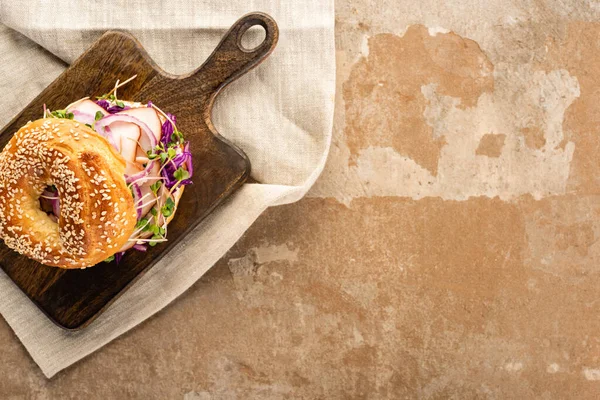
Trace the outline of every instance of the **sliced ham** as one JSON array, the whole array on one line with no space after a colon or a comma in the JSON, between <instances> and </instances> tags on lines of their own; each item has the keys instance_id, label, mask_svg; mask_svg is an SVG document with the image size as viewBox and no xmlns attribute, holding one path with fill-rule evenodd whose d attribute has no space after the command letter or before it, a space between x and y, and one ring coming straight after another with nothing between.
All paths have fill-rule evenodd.
<instances>
[{"instance_id":1,"label":"sliced ham","mask_svg":"<svg viewBox=\"0 0 600 400\"><path fill-rule=\"evenodd\" d=\"M120 121L116 121L109 125L110 130L114 136L115 141L120 141L120 152L127 162L128 161L134 163L136 162L136 154L138 146L138 141L141 135L140 129L136 124Z\"/></svg>"},{"instance_id":2,"label":"sliced ham","mask_svg":"<svg viewBox=\"0 0 600 400\"><path fill-rule=\"evenodd\" d=\"M129 115L138 119L147 125L154 135L157 142L160 141L162 129L162 125L159 116L153 108L143 107L126 110L122 111L116 114ZM143 134L140 140L140 144L143 149L151 148L149 141Z\"/></svg>"},{"instance_id":3,"label":"sliced ham","mask_svg":"<svg viewBox=\"0 0 600 400\"><path fill-rule=\"evenodd\" d=\"M160 178L160 174L159 174L161 166L158 161L154 161L149 167L148 171L146 176L143 176L137 179L135 179L135 183L140 186L146 184L150 185L154 183ZM128 166L125 173L130 176L140 172L145 169L142 165L137 163L133 164L128 162ZM134 166L135 164L135 170Z\"/></svg>"},{"instance_id":4,"label":"sliced ham","mask_svg":"<svg viewBox=\"0 0 600 400\"><path fill-rule=\"evenodd\" d=\"M145 164L149 161L147 153L145 153L138 145L135 159L135 163L136 162L140 164Z\"/></svg>"},{"instance_id":5,"label":"sliced ham","mask_svg":"<svg viewBox=\"0 0 600 400\"><path fill-rule=\"evenodd\" d=\"M126 163L125 174L130 176L141 172L144 168L138 164L126 160Z\"/></svg>"},{"instance_id":6,"label":"sliced ham","mask_svg":"<svg viewBox=\"0 0 600 400\"><path fill-rule=\"evenodd\" d=\"M170 195L175 203L175 206L173 212L166 220L167 224L171 221L174 216L180 199L183 192L184 187L180 186ZM159 205L164 205L169 195L169 190L162 184L158 192L159 198ZM163 226L165 223L165 217L159 211L158 216L158 225Z\"/></svg>"},{"instance_id":7,"label":"sliced ham","mask_svg":"<svg viewBox=\"0 0 600 400\"><path fill-rule=\"evenodd\" d=\"M160 172L161 166L157 161L152 167L149 173L149 176L154 177L160 177Z\"/></svg>"}]
</instances>

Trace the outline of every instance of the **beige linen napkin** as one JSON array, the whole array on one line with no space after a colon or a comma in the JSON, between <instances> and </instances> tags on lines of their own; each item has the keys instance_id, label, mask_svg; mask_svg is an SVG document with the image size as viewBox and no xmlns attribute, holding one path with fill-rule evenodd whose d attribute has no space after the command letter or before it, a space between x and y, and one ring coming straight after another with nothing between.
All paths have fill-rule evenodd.
<instances>
[{"instance_id":1,"label":"beige linen napkin","mask_svg":"<svg viewBox=\"0 0 600 400\"><path fill-rule=\"evenodd\" d=\"M81 332L68 332L54 326L4 274L0 272L0 311L46 376L50 377L132 328L171 302L194 283L225 253L268 206L296 201L305 194L322 170L330 144L335 83L334 24L333 0L263 0L222 2L215 0L198 1L186 0L94 2L67 0L54 7L42 0L0 1L0 127L4 125L107 29L127 29L139 39L157 63L170 73L186 73L198 67L214 48L223 34L243 14L254 11L266 12L275 18L280 28L280 41L273 55L262 65L230 86L221 96L214 112L216 126L222 134L245 150L252 162L254 178L266 184L246 184L108 309L102 316Z\"/></svg>"}]
</instances>

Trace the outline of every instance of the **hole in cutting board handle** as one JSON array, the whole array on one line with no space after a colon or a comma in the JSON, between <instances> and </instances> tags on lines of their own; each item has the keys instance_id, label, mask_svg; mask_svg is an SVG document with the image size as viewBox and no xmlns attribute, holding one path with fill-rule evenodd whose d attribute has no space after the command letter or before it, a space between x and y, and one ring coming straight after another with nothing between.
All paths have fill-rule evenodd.
<instances>
[{"instance_id":1,"label":"hole in cutting board handle","mask_svg":"<svg viewBox=\"0 0 600 400\"><path fill-rule=\"evenodd\" d=\"M240 32L240 37L238 43L238 47L243 51L248 52L252 52L256 50L266 39L266 28L259 24L247 27L244 32Z\"/></svg>"},{"instance_id":2,"label":"hole in cutting board handle","mask_svg":"<svg viewBox=\"0 0 600 400\"><path fill-rule=\"evenodd\" d=\"M238 34L237 41L237 45L240 50L246 53L251 53L256 51L260 48L264 46L268 35L268 26L262 20L250 20L242 26Z\"/></svg>"},{"instance_id":3,"label":"hole in cutting board handle","mask_svg":"<svg viewBox=\"0 0 600 400\"><path fill-rule=\"evenodd\" d=\"M243 16L233 24L214 51L208 58L202 66L188 76L182 77L190 86L199 88L202 92L202 98L213 100L224 87L257 66L267 58L278 44L279 31L275 20L267 14L256 12ZM262 41L251 49L247 48L258 42L262 36ZM255 27L259 30L250 29Z\"/></svg>"}]
</instances>

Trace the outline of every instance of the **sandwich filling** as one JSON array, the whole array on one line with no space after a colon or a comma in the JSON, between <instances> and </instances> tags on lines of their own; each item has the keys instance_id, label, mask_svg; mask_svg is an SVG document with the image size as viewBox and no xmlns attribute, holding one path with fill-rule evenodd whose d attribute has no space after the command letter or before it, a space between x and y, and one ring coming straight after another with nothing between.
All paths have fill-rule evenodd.
<instances>
[{"instance_id":1,"label":"sandwich filling","mask_svg":"<svg viewBox=\"0 0 600 400\"><path fill-rule=\"evenodd\" d=\"M167 226L173 217L185 186L192 183L193 167L189 143L182 132L177 128L175 115L164 112L151 102L146 104L120 100L117 96L117 89L132 80L135 77L115 86L111 92L93 100L89 98L83 98L71 104L62 110L51 111L44 108L44 118L60 118L73 119L88 126L106 139L126 161L125 179L133 197L137 216L137 223L134 231L125 245L116 253L104 261L110 262L116 259L118 263L128 249L146 251L148 247L167 241ZM40 207L55 221L60 215L60 204L57 188L49 185L40 197Z\"/></svg>"}]
</instances>

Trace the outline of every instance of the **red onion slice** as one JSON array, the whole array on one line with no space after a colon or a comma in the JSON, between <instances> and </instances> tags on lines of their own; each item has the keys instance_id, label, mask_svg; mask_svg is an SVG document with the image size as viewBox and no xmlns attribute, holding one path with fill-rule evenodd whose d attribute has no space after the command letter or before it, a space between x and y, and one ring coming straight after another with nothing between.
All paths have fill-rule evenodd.
<instances>
[{"instance_id":1,"label":"red onion slice","mask_svg":"<svg viewBox=\"0 0 600 400\"><path fill-rule=\"evenodd\" d=\"M58 199L53 199L51 202L54 216L55 215L58 219L60 216L60 204Z\"/></svg>"},{"instance_id":2,"label":"red onion slice","mask_svg":"<svg viewBox=\"0 0 600 400\"><path fill-rule=\"evenodd\" d=\"M138 221L142 217L141 208L137 206L141 205L143 200L141 200L142 196L142 192L139 186L135 183L134 184L133 182L132 187L134 194L134 206L136 209L137 217Z\"/></svg>"},{"instance_id":3,"label":"red onion slice","mask_svg":"<svg viewBox=\"0 0 600 400\"><path fill-rule=\"evenodd\" d=\"M132 187L135 187L134 192L134 205L136 209L137 215L138 220L147 215L150 210L156 202L156 198L149 186L150 185L139 185L133 182Z\"/></svg>"},{"instance_id":4,"label":"red onion slice","mask_svg":"<svg viewBox=\"0 0 600 400\"><path fill-rule=\"evenodd\" d=\"M52 212L57 218L60 217L60 203L57 192L52 192L48 190L44 190L41 195L41 199L47 203L45 204L50 204L52 208Z\"/></svg>"},{"instance_id":5,"label":"red onion slice","mask_svg":"<svg viewBox=\"0 0 600 400\"><path fill-rule=\"evenodd\" d=\"M132 175L127 175L126 177L126 181L128 184L139 180L144 178L149 175L149 171L151 170L154 165L155 161L150 161L146 166L146 168L140 172Z\"/></svg>"},{"instance_id":6,"label":"red onion slice","mask_svg":"<svg viewBox=\"0 0 600 400\"><path fill-rule=\"evenodd\" d=\"M145 107L138 107L118 112L118 114L123 115L127 115L136 118L147 126L150 132L152 132L157 143L160 140L162 132L160 119L157 113L154 109ZM145 138L141 138L139 143L143 145L147 144Z\"/></svg>"},{"instance_id":7,"label":"red onion slice","mask_svg":"<svg viewBox=\"0 0 600 400\"><path fill-rule=\"evenodd\" d=\"M121 150L120 145L120 140L118 140L108 126L107 125L104 132L99 132L101 136L105 137L110 144L120 153Z\"/></svg>"},{"instance_id":8,"label":"red onion slice","mask_svg":"<svg viewBox=\"0 0 600 400\"><path fill-rule=\"evenodd\" d=\"M138 251L145 252L147 251L147 246L143 244L136 244L132 246L132 248Z\"/></svg>"},{"instance_id":9,"label":"red onion slice","mask_svg":"<svg viewBox=\"0 0 600 400\"><path fill-rule=\"evenodd\" d=\"M189 171L189 176L192 177L193 175L193 163L191 153L189 148L190 144L189 143L191 142L187 141L184 147L184 153L189 153L186 164L188 173Z\"/></svg>"},{"instance_id":10,"label":"red onion slice","mask_svg":"<svg viewBox=\"0 0 600 400\"><path fill-rule=\"evenodd\" d=\"M134 117L124 114L113 114L104 117L95 123L95 128L97 132L108 139L115 148L120 149L115 145L116 139L111 135L109 126L111 123L119 121L132 123L140 127L141 132L148 140L149 148L143 148L144 151L150 151L156 146L157 140L152 132L145 123ZM140 172L135 174L126 176L126 182L131 183L143 177L147 176L154 164L154 160L146 164L146 168Z\"/></svg>"}]
</instances>

